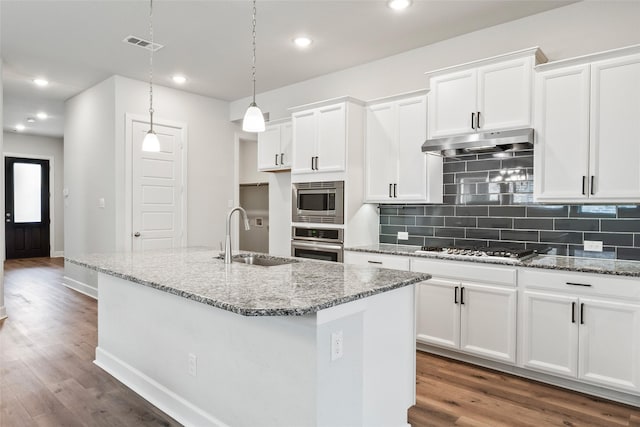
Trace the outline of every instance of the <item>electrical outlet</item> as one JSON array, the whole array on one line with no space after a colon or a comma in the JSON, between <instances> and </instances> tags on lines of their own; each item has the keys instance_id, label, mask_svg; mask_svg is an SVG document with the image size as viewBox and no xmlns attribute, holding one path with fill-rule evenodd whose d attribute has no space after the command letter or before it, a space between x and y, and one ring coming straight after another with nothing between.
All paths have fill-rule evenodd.
<instances>
[{"instance_id":1,"label":"electrical outlet","mask_svg":"<svg viewBox=\"0 0 640 427\"><path fill-rule=\"evenodd\" d=\"M195 377L197 374L197 358L195 354L189 353L188 358L188 372L190 375Z\"/></svg>"},{"instance_id":2,"label":"electrical outlet","mask_svg":"<svg viewBox=\"0 0 640 427\"><path fill-rule=\"evenodd\" d=\"M584 246L584 251L602 252L603 250L603 242L601 241L590 241L586 240L583 242Z\"/></svg>"},{"instance_id":3,"label":"electrical outlet","mask_svg":"<svg viewBox=\"0 0 640 427\"><path fill-rule=\"evenodd\" d=\"M409 239L408 232L398 232L397 235L397 239L400 240L407 240Z\"/></svg>"},{"instance_id":4,"label":"electrical outlet","mask_svg":"<svg viewBox=\"0 0 640 427\"><path fill-rule=\"evenodd\" d=\"M343 357L343 334L342 330L331 334L331 361L337 360Z\"/></svg>"}]
</instances>

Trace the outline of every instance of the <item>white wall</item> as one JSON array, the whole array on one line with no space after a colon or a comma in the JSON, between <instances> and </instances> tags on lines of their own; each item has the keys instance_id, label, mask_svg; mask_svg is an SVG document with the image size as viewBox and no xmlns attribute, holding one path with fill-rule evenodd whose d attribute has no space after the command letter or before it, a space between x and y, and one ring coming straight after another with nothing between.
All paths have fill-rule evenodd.
<instances>
[{"instance_id":1,"label":"white wall","mask_svg":"<svg viewBox=\"0 0 640 427\"><path fill-rule=\"evenodd\" d=\"M257 141L255 140L240 139L239 154L239 183L244 184L267 183L269 180L269 173L263 172L258 172L257 167Z\"/></svg>"},{"instance_id":2,"label":"white wall","mask_svg":"<svg viewBox=\"0 0 640 427\"><path fill-rule=\"evenodd\" d=\"M218 241L224 241L227 200L234 198L233 178L234 174L234 133L239 127L229 122L228 103L223 101L160 86L154 86L154 119L161 121L162 119L187 123L188 129L187 188L187 241L190 246L218 246ZM148 115L148 83L117 76L114 77L116 84L115 127L116 143L114 148L117 161L115 178L117 206L124 206L124 167L125 115L129 113L140 115ZM125 243L124 227L125 213L123 208L118 208L116 224L118 231L116 248L123 251Z\"/></svg>"},{"instance_id":3,"label":"white wall","mask_svg":"<svg viewBox=\"0 0 640 427\"><path fill-rule=\"evenodd\" d=\"M0 251L0 319L4 319L7 315L4 300L4 279L3 281L4 274L5 244L5 227L0 227L0 242L1 246ZM3 95L3 87L2 78L0 78L0 128L2 128L3 122L3 109L2 105ZM4 162L2 162L0 166L0 185L4 190ZM4 197L0 197L0 212L4 212ZM0 132L0 153L3 149L3 136ZM0 76L2 76L2 57L0 51Z\"/></svg>"},{"instance_id":4,"label":"white wall","mask_svg":"<svg viewBox=\"0 0 640 427\"><path fill-rule=\"evenodd\" d=\"M291 255L291 241L292 201L291 172L281 172L279 173L270 173L269 179L269 254L274 255L287 256Z\"/></svg>"},{"instance_id":5,"label":"white wall","mask_svg":"<svg viewBox=\"0 0 640 427\"><path fill-rule=\"evenodd\" d=\"M72 256L84 253L125 251L130 237L125 235L125 222L127 215L125 211L125 118L127 113L144 116L148 114L148 83L117 76L113 76L65 102L65 130L64 181L69 193L65 208L65 255ZM214 99L154 85L154 119L186 123L188 129L187 142L187 243L192 246L204 245L213 246L224 239L227 200L234 197L233 179L234 175L234 133L237 126L228 121L228 103ZM86 269L68 263L65 267L65 284L95 296L97 287L97 276ZM105 208L98 208L98 198L105 198Z\"/></svg>"},{"instance_id":6,"label":"white wall","mask_svg":"<svg viewBox=\"0 0 640 427\"><path fill-rule=\"evenodd\" d=\"M114 174L115 166L114 149L115 131L114 122L115 100L115 79L112 77L65 101L65 116L64 183L70 194L64 201L64 240L65 256L76 256L84 253L101 252L113 252L115 248L114 236L115 232L115 191ZM65 284L77 288L83 284L97 289L97 276L80 267L66 262L65 267ZM102 197L106 200L105 209L98 208L97 200ZM81 289L85 292L91 293L90 289Z\"/></svg>"},{"instance_id":7,"label":"white wall","mask_svg":"<svg viewBox=\"0 0 640 427\"><path fill-rule=\"evenodd\" d=\"M4 132L4 144L3 153L16 154L24 155L28 157L32 155L36 157L41 156L53 157L54 177L53 187L51 190L53 200L54 214L53 222L54 234L54 243L52 247L54 254L61 255L64 250L64 210L63 206L64 150L63 138L48 137L36 135L30 135L8 132Z\"/></svg>"},{"instance_id":8,"label":"white wall","mask_svg":"<svg viewBox=\"0 0 640 427\"><path fill-rule=\"evenodd\" d=\"M428 85L423 72L463 63L534 46L539 46L552 61L640 43L640 32L637 27L640 20L640 1L588 1L573 4L443 41L406 52L267 92L258 94L257 101L264 112L269 112L272 120L290 116L286 108L341 96L348 95L364 100L368 100L424 88ZM248 97L233 102L230 107L230 120L240 119L250 101Z\"/></svg>"}]
</instances>

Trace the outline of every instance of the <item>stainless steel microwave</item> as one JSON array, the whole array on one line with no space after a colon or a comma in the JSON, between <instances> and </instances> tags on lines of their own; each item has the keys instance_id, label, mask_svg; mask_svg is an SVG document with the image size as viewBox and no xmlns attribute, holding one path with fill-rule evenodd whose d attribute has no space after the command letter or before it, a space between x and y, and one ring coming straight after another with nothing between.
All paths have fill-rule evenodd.
<instances>
[{"instance_id":1,"label":"stainless steel microwave","mask_svg":"<svg viewBox=\"0 0 640 427\"><path fill-rule=\"evenodd\" d=\"M296 183L292 184L292 222L344 224L344 181L327 181L325 182L318 182Z\"/></svg>"}]
</instances>

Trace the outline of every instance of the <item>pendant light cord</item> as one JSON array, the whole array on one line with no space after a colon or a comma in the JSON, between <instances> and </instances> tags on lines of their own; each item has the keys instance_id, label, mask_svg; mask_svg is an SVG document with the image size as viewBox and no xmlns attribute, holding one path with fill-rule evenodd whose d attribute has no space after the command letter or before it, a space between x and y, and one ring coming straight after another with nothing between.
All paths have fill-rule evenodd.
<instances>
[{"instance_id":1,"label":"pendant light cord","mask_svg":"<svg viewBox=\"0 0 640 427\"><path fill-rule=\"evenodd\" d=\"M153 22L153 0L150 0L149 19L149 29L151 45L150 48L150 58L149 63L150 67L149 72L149 98L150 128L150 132L153 132L153 112L154 114L153 105L153 59L154 45Z\"/></svg>"},{"instance_id":2,"label":"pendant light cord","mask_svg":"<svg viewBox=\"0 0 640 427\"><path fill-rule=\"evenodd\" d=\"M256 105L255 101L256 89L256 0L253 0L253 4L252 27L252 49L253 53L252 60L252 71L253 93L253 105Z\"/></svg>"}]
</instances>

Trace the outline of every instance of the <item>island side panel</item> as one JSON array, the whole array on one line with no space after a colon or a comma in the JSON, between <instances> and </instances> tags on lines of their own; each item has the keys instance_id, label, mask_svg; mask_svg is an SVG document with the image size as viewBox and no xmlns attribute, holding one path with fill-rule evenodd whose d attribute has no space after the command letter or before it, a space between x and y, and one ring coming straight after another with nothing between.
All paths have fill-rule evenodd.
<instances>
[{"instance_id":1,"label":"island side panel","mask_svg":"<svg viewBox=\"0 0 640 427\"><path fill-rule=\"evenodd\" d=\"M408 409L415 404L415 286L411 285L320 311L317 315L318 333L318 426L349 425L375 427L407 426ZM343 357L332 361L331 350L332 333L343 333Z\"/></svg>"},{"instance_id":2,"label":"island side panel","mask_svg":"<svg viewBox=\"0 0 640 427\"><path fill-rule=\"evenodd\" d=\"M246 317L101 273L99 279L98 347L96 351L96 363L139 394L185 425L279 426L284 425L317 426L316 331L315 316L287 317ZM195 377L188 373L189 353L197 356L197 372Z\"/></svg>"}]
</instances>

